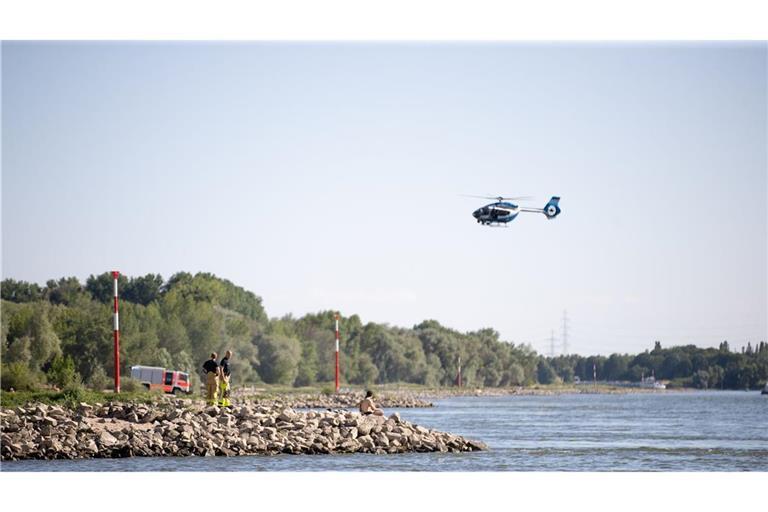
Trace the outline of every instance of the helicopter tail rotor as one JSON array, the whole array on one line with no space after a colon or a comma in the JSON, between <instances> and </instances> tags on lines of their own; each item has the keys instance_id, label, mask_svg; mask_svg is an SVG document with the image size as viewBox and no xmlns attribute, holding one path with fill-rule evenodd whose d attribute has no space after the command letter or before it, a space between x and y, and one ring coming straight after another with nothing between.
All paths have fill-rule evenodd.
<instances>
[{"instance_id":1,"label":"helicopter tail rotor","mask_svg":"<svg viewBox=\"0 0 768 512\"><path fill-rule=\"evenodd\" d=\"M553 196L547 204L543 207L543 212L548 219L553 219L562 212L558 204L560 199L560 197Z\"/></svg>"}]
</instances>

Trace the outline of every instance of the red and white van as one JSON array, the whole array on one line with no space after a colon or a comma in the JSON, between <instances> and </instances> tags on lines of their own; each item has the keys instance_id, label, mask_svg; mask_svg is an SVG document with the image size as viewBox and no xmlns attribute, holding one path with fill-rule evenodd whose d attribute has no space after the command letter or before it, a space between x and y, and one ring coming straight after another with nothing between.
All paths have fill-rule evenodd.
<instances>
[{"instance_id":1,"label":"red and white van","mask_svg":"<svg viewBox=\"0 0 768 512\"><path fill-rule=\"evenodd\" d=\"M137 366L131 366L131 378L140 381L148 390L161 389L165 392L174 394L180 391L187 393L191 393L191 387L189 374L184 372L169 370L159 367Z\"/></svg>"}]
</instances>

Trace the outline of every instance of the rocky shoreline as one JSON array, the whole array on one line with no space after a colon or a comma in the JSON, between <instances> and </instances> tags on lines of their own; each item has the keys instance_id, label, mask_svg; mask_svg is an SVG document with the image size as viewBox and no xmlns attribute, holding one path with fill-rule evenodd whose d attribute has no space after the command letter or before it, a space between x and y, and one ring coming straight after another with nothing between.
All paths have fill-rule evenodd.
<instances>
[{"instance_id":1,"label":"rocky shoreline","mask_svg":"<svg viewBox=\"0 0 768 512\"><path fill-rule=\"evenodd\" d=\"M639 388L598 386L585 385L579 387L544 389L525 387L495 388L447 388L414 390L410 389L394 389L377 392L374 398L376 404L383 408L411 408L434 407L433 400L457 397L534 396L552 396L566 394L625 394L648 393L663 393L667 390L644 389ZM356 408L365 395L361 392L350 392L335 394L311 393L286 393L271 397L259 397L257 388L244 388L235 392L235 396L262 405L273 405L296 408Z\"/></svg>"},{"instance_id":2,"label":"rocky shoreline","mask_svg":"<svg viewBox=\"0 0 768 512\"><path fill-rule=\"evenodd\" d=\"M361 392L354 392L334 394L312 393L296 393L284 394L274 398L258 398L255 391L251 388L243 388L232 394L237 398L242 398L259 405L275 405L294 408L356 408L365 395ZM375 397L376 405L383 408L422 408L433 407L433 403L411 392L404 391L379 393Z\"/></svg>"},{"instance_id":3,"label":"rocky shoreline","mask_svg":"<svg viewBox=\"0 0 768 512\"><path fill-rule=\"evenodd\" d=\"M357 412L340 410L318 411L296 411L279 403L238 405L232 408L204 407L182 400L173 400L150 405L128 403L88 404L82 403L74 409L37 403L0 411L0 460L45 459L113 458L137 456L214 456L302 454L361 453L388 454L414 452L470 452L488 449L483 443L416 425L404 420L396 413L389 416L364 416Z\"/></svg>"}]
</instances>

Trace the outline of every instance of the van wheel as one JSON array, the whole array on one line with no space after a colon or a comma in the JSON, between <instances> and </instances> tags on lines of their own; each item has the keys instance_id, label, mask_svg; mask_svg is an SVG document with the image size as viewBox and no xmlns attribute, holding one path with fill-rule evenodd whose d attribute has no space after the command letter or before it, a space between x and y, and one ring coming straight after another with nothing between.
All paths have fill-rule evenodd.
<instances>
[{"instance_id":1,"label":"van wheel","mask_svg":"<svg viewBox=\"0 0 768 512\"><path fill-rule=\"evenodd\" d=\"M171 392L171 394L175 395L177 391L179 388L174 387Z\"/></svg>"},{"instance_id":2,"label":"van wheel","mask_svg":"<svg viewBox=\"0 0 768 512\"><path fill-rule=\"evenodd\" d=\"M142 383L143 386L148 390L150 390L150 384L146 383Z\"/></svg>"}]
</instances>

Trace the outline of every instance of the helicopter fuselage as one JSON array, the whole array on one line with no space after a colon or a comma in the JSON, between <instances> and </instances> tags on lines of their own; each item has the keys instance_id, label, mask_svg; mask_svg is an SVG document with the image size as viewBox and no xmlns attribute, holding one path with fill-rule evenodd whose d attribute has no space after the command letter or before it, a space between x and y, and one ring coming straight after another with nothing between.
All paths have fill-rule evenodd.
<instances>
[{"instance_id":1,"label":"helicopter fuselage","mask_svg":"<svg viewBox=\"0 0 768 512\"><path fill-rule=\"evenodd\" d=\"M519 213L519 206L508 202L497 202L489 204L474 211L472 215L479 223L487 225L494 224L505 224L515 219Z\"/></svg>"}]
</instances>

